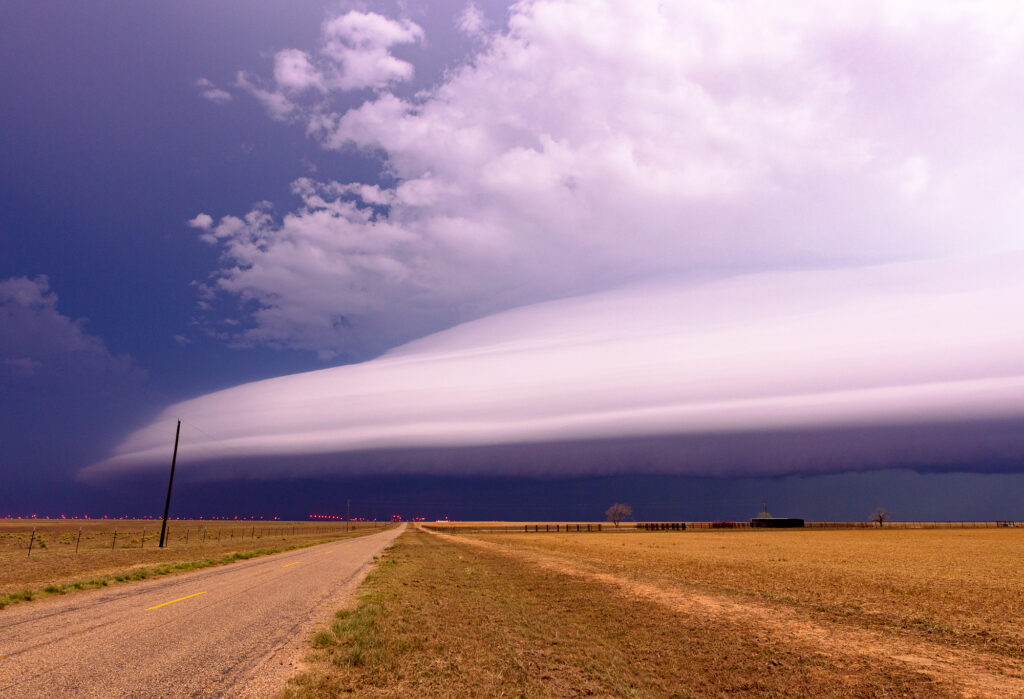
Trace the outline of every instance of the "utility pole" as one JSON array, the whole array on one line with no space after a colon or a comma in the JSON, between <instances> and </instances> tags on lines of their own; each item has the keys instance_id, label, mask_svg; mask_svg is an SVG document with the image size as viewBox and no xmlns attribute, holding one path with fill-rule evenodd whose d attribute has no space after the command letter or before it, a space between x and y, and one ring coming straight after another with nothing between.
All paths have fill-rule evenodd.
<instances>
[{"instance_id":1,"label":"utility pole","mask_svg":"<svg viewBox=\"0 0 1024 699\"><path fill-rule=\"evenodd\" d=\"M161 549L167 544L165 539L172 489L180 432L181 421L178 419L177 424L173 454L167 493L164 512L159 545Z\"/></svg>"},{"instance_id":2,"label":"utility pole","mask_svg":"<svg viewBox=\"0 0 1024 699\"><path fill-rule=\"evenodd\" d=\"M350 499L346 499L346 531L349 531L350 511Z\"/></svg>"}]
</instances>

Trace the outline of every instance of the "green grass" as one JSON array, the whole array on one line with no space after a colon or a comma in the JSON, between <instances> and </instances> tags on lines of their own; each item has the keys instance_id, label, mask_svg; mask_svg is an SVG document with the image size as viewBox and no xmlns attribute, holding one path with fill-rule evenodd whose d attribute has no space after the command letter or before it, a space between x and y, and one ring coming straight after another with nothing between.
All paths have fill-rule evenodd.
<instances>
[{"instance_id":1,"label":"green grass","mask_svg":"<svg viewBox=\"0 0 1024 699\"><path fill-rule=\"evenodd\" d=\"M358 596L358 606L354 609L344 609L337 612L331 625L314 636L313 647L332 650L334 663L350 665L354 667L368 665L378 668L389 668L394 657L394 649L380 640L380 627L386 616L386 599L388 594L385 590L386 580L397 561L385 559L369 577L363 592Z\"/></svg>"}]
</instances>

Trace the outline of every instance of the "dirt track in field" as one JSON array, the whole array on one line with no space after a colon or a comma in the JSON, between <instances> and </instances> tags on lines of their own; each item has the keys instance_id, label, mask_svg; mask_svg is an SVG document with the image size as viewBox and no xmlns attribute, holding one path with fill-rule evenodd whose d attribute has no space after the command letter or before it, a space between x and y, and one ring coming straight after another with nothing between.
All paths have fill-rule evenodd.
<instances>
[{"instance_id":1,"label":"dirt track in field","mask_svg":"<svg viewBox=\"0 0 1024 699\"><path fill-rule=\"evenodd\" d=\"M810 644L826 657L853 656L900 662L935 679L965 686L969 696L988 697L1024 696L1024 663L1012 658L930 642L896 632L878 631L843 624L823 623L798 609L752 603L686 589L673 589L660 585L648 584L606 573L584 561L517 548L511 543L506 545L483 541L466 536L431 533L457 543L501 552L531 564L564 574L599 581L621 594L650 600L678 612L721 620L758 628L780 638L788 638Z\"/></svg>"}]
</instances>

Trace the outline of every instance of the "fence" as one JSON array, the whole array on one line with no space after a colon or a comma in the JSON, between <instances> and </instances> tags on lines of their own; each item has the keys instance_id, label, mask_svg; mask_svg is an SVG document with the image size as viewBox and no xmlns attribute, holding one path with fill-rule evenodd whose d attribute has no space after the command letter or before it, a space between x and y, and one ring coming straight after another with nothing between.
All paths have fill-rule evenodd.
<instances>
[{"instance_id":1,"label":"fence","mask_svg":"<svg viewBox=\"0 0 1024 699\"><path fill-rule=\"evenodd\" d=\"M876 522L805 522L805 528L826 528L847 529L870 528L899 529L956 529L1017 528L1024 527L1024 522L1018 521L888 521L881 525Z\"/></svg>"},{"instance_id":2,"label":"fence","mask_svg":"<svg viewBox=\"0 0 1024 699\"><path fill-rule=\"evenodd\" d=\"M157 519L144 523L124 521L117 524L95 520L87 521L42 521L8 520L0 522L0 553L19 551L31 557L46 553L85 553L89 552L156 549L159 545L161 523ZM172 549L195 549L254 548L265 544L339 536L349 531L386 528L390 522L343 522L328 525L307 523L285 524L252 522L247 524L172 520L168 524L166 547Z\"/></svg>"},{"instance_id":3,"label":"fence","mask_svg":"<svg viewBox=\"0 0 1024 699\"><path fill-rule=\"evenodd\" d=\"M498 525L427 524L421 525L424 529L444 533L563 533L568 532L579 533L608 531L612 528L606 523L563 523L516 524Z\"/></svg>"},{"instance_id":4,"label":"fence","mask_svg":"<svg viewBox=\"0 0 1024 699\"><path fill-rule=\"evenodd\" d=\"M623 523L618 527L609 524L595 523L541 523L493 525L489 524L429 524L421 526L432 531L448 533L561 533L663 531L756 529L748 521L679 522L647 522ZM999 521L888 521L881 525L876 522L848 521L833 521L805 522L802 528L809 529L971 529L1024 528L1024 522L1003 520Z\"/></svg>"},{"instance_id":5,"label":"fence","mask_svg":"<svg viewBox=\"0 0 1024 699\"><path fill-rule=\"evenodd\" d=\"M641 529L649 531L664 531L668 530L673 531L679 531L687 529L687 523L683 522L642 522L637 524L636 522L635 529Z\"/></svg>"}]
</instances>

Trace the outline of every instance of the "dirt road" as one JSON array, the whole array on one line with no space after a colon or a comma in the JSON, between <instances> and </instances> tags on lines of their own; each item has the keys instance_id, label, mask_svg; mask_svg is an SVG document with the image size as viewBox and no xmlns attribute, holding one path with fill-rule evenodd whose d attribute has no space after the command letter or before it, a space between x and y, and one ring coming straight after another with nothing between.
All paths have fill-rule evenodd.
<instances>
[{"instance_id":1,"label":"dirt road","mask_svg":"<svg viewBox=\"0 0 1024 699\"><path fill-rule=\"evenodd\" d=\"M404 524L398 529L184 574L24 604L0 612L0 696L150 697L183 696L263 696L279 690L306 650L310 633L349 599L374 558L404 530Z\"/></svg>"}]
</instances>

